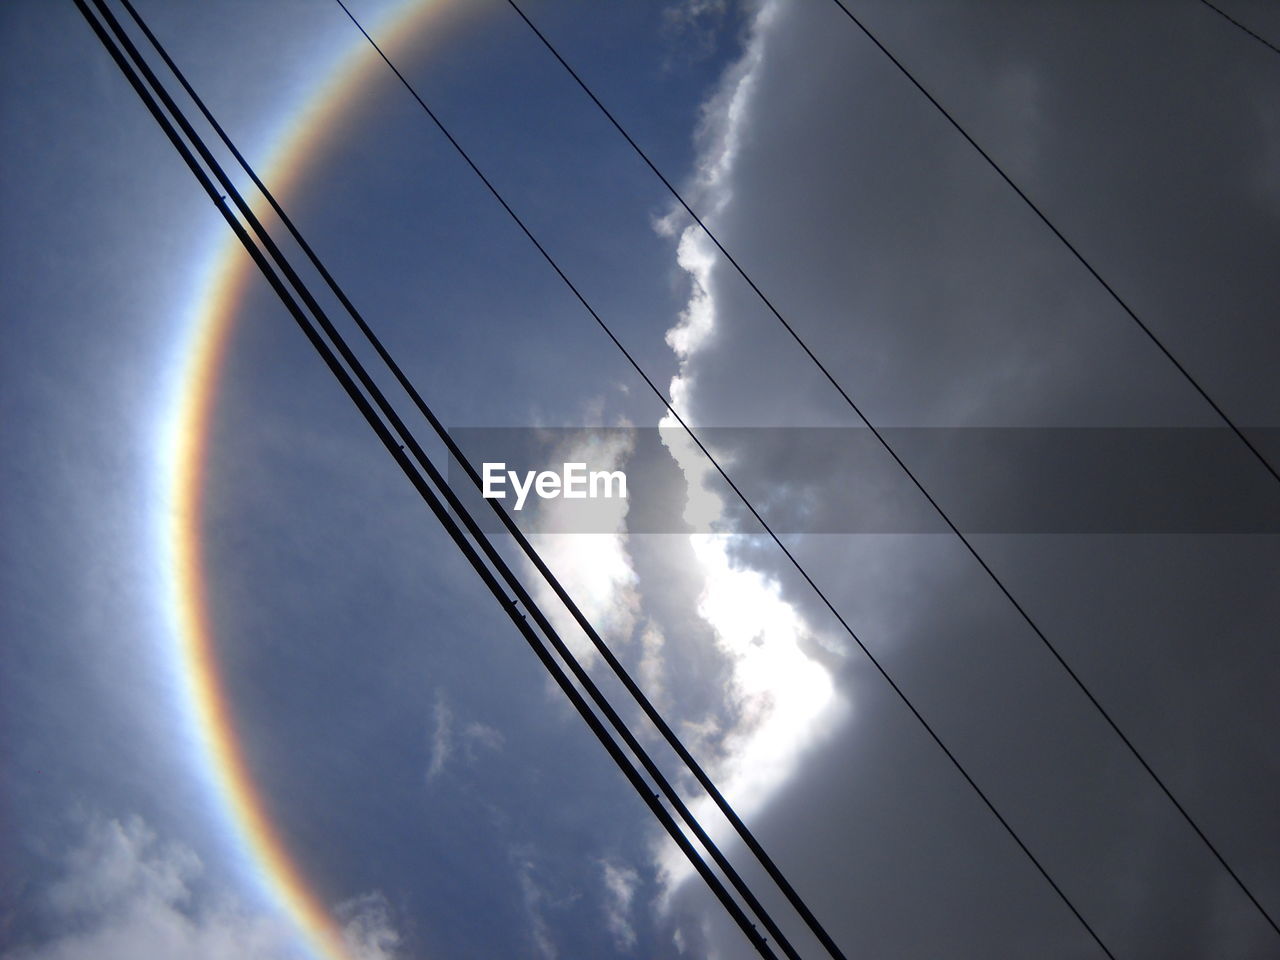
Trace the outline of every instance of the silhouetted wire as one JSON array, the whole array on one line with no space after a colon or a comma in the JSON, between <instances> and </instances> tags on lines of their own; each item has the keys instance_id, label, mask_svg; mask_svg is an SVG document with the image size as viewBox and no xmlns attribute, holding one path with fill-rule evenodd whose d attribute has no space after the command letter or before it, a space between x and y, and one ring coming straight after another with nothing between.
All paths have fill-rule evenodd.
<instances>
[{"instance_id":1,"label":"silhouetted wire","mask_svg":"<svg viewBox=\"0 0 1280 960\"><path fill-rule=\"evenodd\" d=\"M338 381L405 474L529 644L531 648L664 828L728 911L761 956L771 959L775 956L765 940L687 838L619 746L519 611L521 602L534 614L536 607L531 601L515 600L508 595L436 494L416 469L398 440L407 438L406 433L392 433L315 328L225 200L229 196L257 233L262 227L214 159L204 157L227 194L220 193L146 88L81 0L73 1L220 211L244 247ZM150 72L102 0L93 0L96 8L145 75ZM169 108L203 156L207 150L176 107ZM320 312L315 316L342 353L345 345ZM505 579L512 575L499 556L491 560ZM350 361L359 380L368 378L357 360ZM480 545L488 542L478 527L470 531ZM449 489L437 472L432 481L445 493ZM160 98L170 101L162 86L151 80ZM288 277L292 269L277 261L278 268ZM298 290L305 303L309 296ZM471 518L462 514L464 525Z\"/></svg>"},{"instance_id":2,"label":"silhouetted wire","mask_svg":"<svg viewBox=\"0 0 1280 960\"><path fill-rule=\"evenodd\" d=\"M457 461L465 468L478 490L483 488L482 480L449 433L267 187L129 1L120 1L194 104L254 184L335 296ZM558 636L537 605L524 591L523 585L512 575L508 584L517 592L556 649L654 779L676 810L789 958L799 959L788 939L651 758L567 648L557 642ZM498 500L486 499L521 546L522 550L565 604L627 687L636 692L647 715L668 737L682 757L688 757L691 771L701 780L710 781L671 728L643 694L606 643ZM424 468L430 472L435 468L388 403L383 411ZM442 489L454 510L461 515L470 516L447 483ZM483 538L477 527L468 526L492 559L494 551L487 538ZM300 293L313 313L323 314L304 286ZM711 791L725 804L732 818L742 822L712 784ZM338 339L339 348L349 363L355 362Z\"/></svg>"},{"instance_id":3,"label":"silhouetted wire","mask_svg":"<svg viewBox=\"0 0 1280 960\"><path fill-rule=\"evenodd\" d=\"M988 153L976 141L952 115L916 78L906 67L841 0L832 0L846 16L891 62L973 148L1078 261L1180 373L1271 475L1279 483L1280 474L1277 470L1148 326L1073 244Z\"/></svg>"},{"instance_id":4,"label":"silhouetted wire","mask_svg":"<svg viewBox=\"0 0 1280 960\"><path fill-rule=\"evenodd\" d=\"M1047 216L941 104L847 6L843 0L832 0L849 19L893 64L1010 187L1099 283L1111 297L1160 350L1276 480L1280 482L1280 474L1134 311L1050 220ZM939 513L1030 626L1045 646L1136 759L1238 887L1276 933L1280 936L1280 927L1209 838L1110 715L969 542L938 507ZM923 494L924 487L915 481Z\"/></svg>"},{"instance_id":5,"label":"silhouetted wire","mask_svg":"<svg viewBox=\"0 0 1280 960\"><path fill-rule=\"evenodd\" d=\"M1046 648L1181 815L1227 873L1278 934L1280 929L1212 842L1105 709L991 567L873 423L785 317L675 187L515 0L506 1L652 172L824 376L948 526ZM1167 356L1269 470L1268 463L1117 294L997 164L856 17L838 0L837 4L937 108L1055 234Z\"/></svg>"},{"instance_id":6,"label":"silhouetted wire","mask_svg":"<svg viewBox=\"0 0 1280 960\"><path fill-rule=\"evenodd\" d=\"M1229 14L1221 8L1208 0L1199 0L1204 5L1275 53L1280 54L1280 48Z\"/></svg>"},{"instance_id":7,"label":"silhouetted wire","mask_svg":"<svg viewBox=\"0 0 1280 960\"><path fill-rule=\"evenodd\" d=\"M459 155L611 341L747 508L751 514L812 589L965 779L1107 956L1114 956L1064 892L972 778L936 732L871 652L821 589L675 408L671 402L640 365L493 184L354 15L342 0L335 0L397 78Z\"/></svg>"}]
</instances>

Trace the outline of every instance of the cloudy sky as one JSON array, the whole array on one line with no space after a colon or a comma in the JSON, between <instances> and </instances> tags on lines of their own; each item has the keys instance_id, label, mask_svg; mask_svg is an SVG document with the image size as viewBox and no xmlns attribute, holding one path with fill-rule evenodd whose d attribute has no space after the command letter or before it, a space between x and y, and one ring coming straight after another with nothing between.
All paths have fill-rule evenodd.
<instances>
[{"instance_id":1,"label":"cloudy sky","mask_svg":"<svg viewBox=\"0 0 1280 960\"><path fill-rule=\"evenodd\" d=\"M609 760L312 351L69 0L4 5L1 261L6 299L0 367L0 637L3 768L0 953L4 960L745 957L756 954ZM630 469L630 496L537 540L549 563L849 956L1098 958L1103 952L870 662L871 651L1114 955L1121 958L1274 958L1280 939L963 544L948 535L836 391L504 0L354 0L357 14L639 364L696 428L848 625L847 630L685 440L645 383L330 0L135 3L444 422ZM656 0L604 4L532 0L523 6L945 507L962 517L970 542L1272 917L1279 917L1280 487L1084 267L831 0ZM846 2L1042 209L1274 465L1279 462L1280 57L1200 2ZM806 957L822 952L622 696L617 703ZM523 562L513 562L607 692L621 693L577 629ZM1265 0L1223 0L1221 7L1275 43L1280 9ZM590 439L548 428L613 427Z\"/></svg>"}]
</instances>

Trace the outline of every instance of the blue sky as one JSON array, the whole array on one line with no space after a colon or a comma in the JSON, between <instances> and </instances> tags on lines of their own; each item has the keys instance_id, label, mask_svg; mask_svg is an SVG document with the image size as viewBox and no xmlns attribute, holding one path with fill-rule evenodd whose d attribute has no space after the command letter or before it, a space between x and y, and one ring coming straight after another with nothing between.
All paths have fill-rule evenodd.
<instances>
[{"instance_id":1,"label":"blue sky","mask_svg":"<svg viewBox=\"0 0 1280 960\"><path fill-rule=\"evenodd\" d=\"M673 850L261 282L241 301L203 468L206 586L237 731L276 831L360 958L750 956L750 947ZM70 4L12 3L3 16L5 350L0 354L4 801L0 950L6 960L99 957L293 958L305 948L235 829L184 716L158 531L165 499L163 435L195 303L226 228ZM1212 412L1088 274L831 3L674 1L667 3L541 3L527 9L879 426L1216 428ZM774 546L760 538L628 533L621 509L604 533L539 540L555 569L850 955L1097 957L1093 944ZM1274 254L1280 236L1280 58L1200 4L951 3L851 3L1071 238L1232 417L1277 458ZM787 543L1119 957L1264 957L1276 938L962 547L940 534L788 534ZM853 427L850 410L504 2L484 0L436 37L415 38L399 65L689 422L706 427ZM665 410L392 77L382 77L285 200L295 220L449 427L657 426ZM975 535L977 547L1273 915L1280 911L1276 790L1276 534L1057 534ZM336 5L320 0L182 5L137 4L254 163L359 37ZM868 479L837 450L791 451L786 431L722 432L717 449L752 499L834 529ZM998 465L961 475L944 459L923 464L941 496L1013 503L1071 489L1053 465ZM742 512L696 457L673 446L665 471L685 477L674 504L740 521ZM1156 495L1267 499L1245 465L1206 493L1189 472L1161 477ZM1280 36L1275 8L1239 0L1230 9L1265 36ZM753 883L765 881L719 824L713 831ZM565 634L609 692L618 692L572 626ZM373 26L389 4L352 5ZM1081 481L1105 491L1108 463ZM816 945L788 918L803 953Z\"/></svg>"}]
</instances>

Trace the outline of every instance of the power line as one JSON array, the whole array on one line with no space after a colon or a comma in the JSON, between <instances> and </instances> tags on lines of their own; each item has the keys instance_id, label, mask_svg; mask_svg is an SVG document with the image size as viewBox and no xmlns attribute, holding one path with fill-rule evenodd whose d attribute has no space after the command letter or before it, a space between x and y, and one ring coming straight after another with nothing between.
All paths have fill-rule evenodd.
<instances>
[{"instance_id":1,"label":"power line","mask_svg":"<svg viewBox=\"0 0 1280 960\"><path fill-rule=\"evenodd\" d=\"M344 12L459 155L614 344L742 502L869 660L961 774L1107 956L1114 957L1099 936L962 765L854 631L830 600L782 541L641 366L590 304L568 276L425 101L341 0L335 0Z\"/></svg>"},{"instance_id":2,"label":"power line","mask_svg":"<svg viewBox=\"0 0 1280 960\"><path fill-rule=\"evenodd\" d=\"M832 1L937 110L986 162L1067 249L1188 382L1278 483L1280 474L1261 452L1138 315L1076 247L988 153L976 141L952 115L916 78L906 67L841 0ZM1280 928L1272 925L1280 934Z\"/></svg>"},{"instance_id":3,"label":"power line","mask_svg":"<svg viewBox=\"0 0 1280 960\"><path fill-rule=\"evenodd\" d=\"M395 459L436 514L516 624L533 646L537 643L536 637L527 625L515 602L505 595L490 572L478 562L478 557L461 536L456 525L446 513L415 471L400 446L387 430L323 341L307 323L306 319L277 276L272 274L264 258L225 203L225 196L221 196L195 164L194 159L134 77L130 76L131 81L205 188L257 264L319 352ZM632 769L627 767L625 757L611 740L604 742L607 735L576 692L544 649L537 645L535 650L570 698L619 764L687 855L691 854L691 848L675 824L657 802L657 798ZM122 69L127 69L119 58L118 52L112 48L111 53ZM748 933L758 948L764 945L759 936ZM694 852L690 858L697 868L701 862ZM731 900L725 906L731 906L730 912L740 914ZM714 888L718 882L712 874L708 881ZM102 35L96 23L90 21L102 40ZM707 876L704 863L698 870ZM762 955L772 956L771 952L764 948ZM75 0L84 13L82 0ZM242 203L232 189L238 205Z\"/></svg>"},{"instance_id":4,"label":"power line","mask_svg":"<svg viewBox=\"0 0 1280 960\"><path fill-rule=\"evenodd\" d=\"M1221 8L1208 0L1200 0L1201 3L1275 53L1280 54L1280 48L1254 31L1244 24L1230 15Z\"/></svg>"},{"instance_id":5,"label":"power line","mask_svg":"<svg viewBox=\"0 0 1280 960\"><path fill-rule=\"evenodd\" d=\"M725 259L800 347L978 563L1090 703L1098 712L1236 884L1278 934L1279 927L1163 781L1001 579L786 318L726 248L678 190L515 1L506 1L694 221ZM916 85L1022 197L1144 330L1155 340L1154 336L1078 252L975 142L917 82ZM864 32L905 72L901 64L863 27ZM1262 456L1228 419L1227 422L1236 433L1260 458ZM1165 349L1166 354L1194 386L1200 387ZM1205 395L1205 398L1225 420L1225 414Z\"/></svg>"},{"instance_id":6,"label":"power line","mask_svg":"<svg viewBox=\"0 0 1280 960\"><path fill-rule=\"evenodd\" d=\"M246 203L146 65L103 0L94 0L95 7L174 116L227 193L220 193L134 71L81 0L73 1L219 210L318 353L427 504L593 732L762 957L775 957L771 949L661 804L659 799L628 759L518 610L522 602L541 626L547 620L519 586L516 600L509 596L404 451L399 439L417 445L392 412L389 416L396 428L394 436L313 325L225 201L228 195L268 249L279 270L284 273L381 408L386 401L342 340L269 238ZM446 498L450 498L464 525L483 549L488 540L456 500L435 467L415 449L414 457ZM519 582L495 550L488 557L504 580ZM547 638L572 668L576 663L553 630ZM584 674L577 674L590 693L594 686Z\"/></svg>"},{"instance_id":7,"label":"power line","mask_svg":"<svg viewBox=\"0 0 1280 960\"><path fill-rule=\"evenodd\" d=\"M655 707L552 571L499 501L489 497L488 503L546 582L570 612L622 684L735 829L798 913L836 960L845 960L843 954L726 798ZM320 259L230 137L128 0L121 1L207 122L247 174L352 320L448 449L449 453L466 471L476 489L483 489L483 480L443 424ZM796 955L786 937L694 817L676 791L655 768L651 773L688 825L788 956ZM624 723L604 700L599 705L611 715L611 721L637 755L645 756ZM578 663L562 653L572 665Z\"/></svg>"},{"instance_id":8,"label":"power line","mask_svg":"<svg viewBox=\"0 0 1280 960\"><path fill-rule=\"evenodd\" d=\"M1265 457L1126 302L1046 215L940 103L841 0L832 0L849 19L893 64L1010 187L1086 269L1110 296L1159 349L1279 483L1280 475ZM1276 933L1280 936L1280 926L1250 890L1229 863L1113 719L1021 606L958 529L947 519L948 523L1035 632L1045 646L1136 759L1238 887Z\"/></svg>"},{"instance_id":9,"label":"power line","mask_svg":"<svg viewBox=\"0 0 1280 960\"><path fill-rule=\"evenodd\" d=\"M477 489L483 489L483 481L435 414L355 306L285 211L210 110L128 0L121 0L125 8L200 112L252 181L329 288L335 295L388 368L456 460L464 467ZM638 701L645 713L673 747L731 821L740 825L750 845L760 846L735 811L657 711L635 683L599 633L571 597L497 499L488 499L489 503L530 560L584 629L593 643ZM595 699L635 754L641 758L670 801L701 842L771 934L788 957L795 957L795 953L786 937L690 811L675 789L652 763L621 718L616 714L602 695ZM596 689L585 673L575 670L575 676L590 690ZM407 438L415 457L430 462L411 439ZM572 667L577 667L577 663L566 650L556 648ZM452 496L452 488L444 487L456 512L463 508ZM535 618L542 616L537 606L531 605ZM544 631L552 630L548 622L539 621ZM783 877L782 882L789 891L790 886ZM517 580L512 588L519 589ZM480 542L488 547L487 539ZM843 957L837 949L836 956Z\"/></svg>"}]
</instances>

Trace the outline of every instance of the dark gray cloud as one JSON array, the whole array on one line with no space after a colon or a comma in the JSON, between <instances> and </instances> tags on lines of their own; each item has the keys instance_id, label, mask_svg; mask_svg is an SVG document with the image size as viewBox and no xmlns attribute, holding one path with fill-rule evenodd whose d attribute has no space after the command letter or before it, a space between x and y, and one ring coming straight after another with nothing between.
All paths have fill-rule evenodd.
<instances>
[{"instance_id":1,"label":"dark gray cloud","mask_svg":"<svg viewBox=\"0 0 1280 960\"><path fill-rule=\"evenodd\" d=\"M828 5L764 4L749 60L713 109L705 164L724 163L705 180L702 199L720 236L876 424L884 426L1188 426L1214 423L1205 406L1066 251L893 68ZM859 13L1049 213L1242 425L1275 424L1273 286L1264 256L1280 229L1267 160L1274 152L1275 65L1194 3L1175 8L935 4L858 6ZM970 557L946 537L887 536L787 538L795 553L1120 956L1264 956L1273 935ZM1264 639L1276 624L1274 537L976 536L976 545L1266 904L1275 904L1277 879L1261 850L1274 846L1274 768L1258 738L1275 726L1273 658ZM833 668L852 712L770 804L760 827L851 950L902 956L1093 955L1091 942L770 543L755 537L738 546L740 561L771 572L829 647L846 652ZM684 260L704 286L715 321L683 364L685 408L699 424L855 425L856 419L724 262L690 234ZM719 450L751 497L786 504L797 488L778 488L779 449L727 430ZM838 511L863 476L819 451L787 462L785 474L804 476L804 501ZM1054 485L1109 482L1102 457L1082 476L1020 464L989 476L990 497L1053 496ZM982 472L950 473L940 455L925 480L980 492ZM1166 470L1164 496L1192 489L1194 474ZM733 931L713 935L728 955L746 955Z\"/></svg>"}]
</instances>

